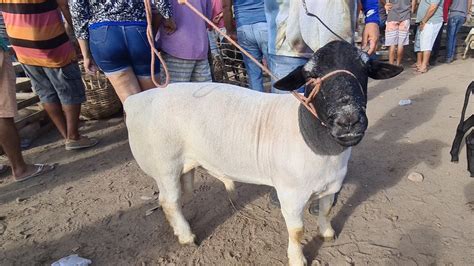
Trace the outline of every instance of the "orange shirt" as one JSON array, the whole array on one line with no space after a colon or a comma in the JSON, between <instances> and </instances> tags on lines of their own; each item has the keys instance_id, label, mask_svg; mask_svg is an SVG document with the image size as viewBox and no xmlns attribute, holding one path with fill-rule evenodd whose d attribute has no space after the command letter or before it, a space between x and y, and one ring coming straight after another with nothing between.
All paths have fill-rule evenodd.
<instances>
[{"instance_id":1,"label":"orange shirt","mask_svg":"<svg viewBox=\"0 0 474 266\"><path fill-rule=\"evenodd\" d=\"M0 9L3 15L7 33L10 39L10 42L20 63L29 65L47 67L62 67L76 60L75 50L66 33L61 15L56 0L0 0Z\"/></svg>"}]
</instances>

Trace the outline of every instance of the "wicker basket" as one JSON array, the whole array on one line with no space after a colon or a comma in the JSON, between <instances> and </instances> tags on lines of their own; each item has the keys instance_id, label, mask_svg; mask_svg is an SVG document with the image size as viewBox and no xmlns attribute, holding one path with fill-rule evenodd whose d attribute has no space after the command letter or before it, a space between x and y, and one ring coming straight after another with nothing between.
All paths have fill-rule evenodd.
<instances>
[{"instance_id":1,"label":"wicker basket","mask_svg":"<svg viewBox=\"0 0 474 266\"><path fill-rule=\"evenodd\" d=\"M82 77L85 87L85 92L87 100L86 102L82 104L81 115L85 118L91 120L107 118L115 114L120 111L122 107L121 103L112 86L106 77L102 72L97 72L95 75L87 74L81 61L79 64L82 73Z\"/></svg>"}]
</instances>

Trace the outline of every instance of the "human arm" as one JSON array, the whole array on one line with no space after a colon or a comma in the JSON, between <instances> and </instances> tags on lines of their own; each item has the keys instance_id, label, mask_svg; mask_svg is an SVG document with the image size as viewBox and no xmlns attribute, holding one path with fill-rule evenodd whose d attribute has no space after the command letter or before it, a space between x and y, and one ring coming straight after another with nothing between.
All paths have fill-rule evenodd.
<instances>
[{"instance_id":1,"label":"human arm","mask_svg":"<svg viewBox=\"0 0 474 266\"><path fill-rule=\"evenodd\" d=\"M177 28L176 24L172 16L173 16L173 12L172 7L168 0L159 0L157 1L156 2L156 8L158 15L158 17L154 18L154 26L158 30L161 25L162 22L163 25L163 30L169 35L175 32Z\"/></svg>"},{"instance_id":2,"label":"human arm","mask_svg":"<svg viewBox=\"0 0 474 266\"><path fill-rule=\"evenodd\" d=\"M449 13L449 9L452 3L452 0L445 0L443 4L443 22L447 22L448 20Z\"/></svg>"},{"instance_id":3,"label":"human arm","mask_svg":"<svg viewBox=\"0 0 474 266\"><path fill-rule=\"evenodd\" d=\"M222 0L223 13L224 19L224 23L226 30L227 34L233 39L235 40L237 39L236 34L236 30L233 21L233 14L232 12L233 0Z\"/></svg>"},{"instance_id":4,"label":"human arm","mask_svg":"<svg viewBox=\"0 0 474 266\"><path fill-rule=\"evenodd\" d=\"M90 52L88 39L78 39L78 41L83 57L83 61L85 70L90 73L94 73L98 71L98 68Z\"/></svg>"},{"instance_id":5,"label":"human arm","mask_svg":"<svg viewBox=\"0 0 474 266\"><path fill-rule=\"evenodd\" d=\"M425 25L434 14L439 6L439 1L438 3L434 3L430 4L430 5L425 15L421 21L420 22L420 30L423 30Z\"/></svg>"},{"instance_id":6,"label":"human arm","mask_svg":"<svg viewBox=\"0 0 474 266\"><path fill-rule=\"evenodd\" d=\"M383 0L380 1L382 5L383 5L386 12L387 13L393 8L393 4L388 1L389 2L387 2Z\"/></svg>"},{"instance_id":7,"label":"human arm","mask_svg":"<svg viewBox=\"0 0 474 266\"><path fill-rule=\"evenodd\" d=\"M417 0L412 0L411 6L411 10L412 14L415 14L417 10Z\"/></svg>"},{"instance_id":8,"label":"human arm","mask_svg":"<svg viewBox=\"0 0 474 266\"><path fill-rule=\"evenodd\" d=\"M89 30L88 32L89 20L91 19L89 1L87 0L70 0L70 9L71 19L75 34L77 38L83 58L84 66L87 72L97 72L98 68L92 58L89 47Z\"/></svg>"},{"instance_id":9,"label":"human arm","mask_svg":"<svg viewBox=\"0 0 474 266\"><path fill-rule=\"evenodd\" d=\"M372 54L376 51L379 37L380 33L379 32L379 27L380 19L378 9L378 0L362 0L362 9L365 15L365 26L362 38L362 47L366 49L368 48L368 54Z\"/></svg>"},{"instance_id":10,"label":"human arm","mask_svg":"<svg viewBox=\"0 0 474 266\"><path fill-rule=\"evenodd\" d=\"M472 1L468 1L468 5L467 14L466 21L470 21L469 20L471 16Z\"/></svg>"},{"instance_id":11,"label":"human arm","mask_svg":"<svg viewBox=\"0 0 474 266\"><path fill-rule=\"evenodd\" d=\"M89 0L71 0L69 2L72 25L74 29L75 35L78 39L89 39L89 33L88 29L89 25L89 21L91 18Z\"/></svg>"},{"instance_id":12,"label":"human arm","mask_svg":"<svg viewBox=\"0 0 474 266\"><path fill-rule=\"evenodd\" d=\"M72 27L73 25L72 18L69 7L68 2L67 0L57 0L57 3L60 10L68 25L68 26Z\"/></svg>"}]
</instances>

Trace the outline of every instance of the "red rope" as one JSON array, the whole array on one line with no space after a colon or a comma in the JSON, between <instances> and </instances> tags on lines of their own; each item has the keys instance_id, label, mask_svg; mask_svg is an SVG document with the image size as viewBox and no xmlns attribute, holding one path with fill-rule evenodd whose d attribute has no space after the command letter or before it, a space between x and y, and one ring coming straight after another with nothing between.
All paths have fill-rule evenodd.
<instances>
[{"instance_id":1,"label":"red rope","mask_svg":"<svg viewBox=\"0 0 474 266\"><path fill-rule=\"evenodd\" d=\"M163 88L168 86L170 79L168 70L165 62L162 57L160 52L155 48L155 43L153 34L152 23L152 19L151 0L144 0L146 12L147 26L147 38L150 45L151 57L151 75L153 83L159 88ZM158 56L160 62L165 72L165 80L164 84L160 84L155 77L155 55Z\"/></svg>"}]
</instances>

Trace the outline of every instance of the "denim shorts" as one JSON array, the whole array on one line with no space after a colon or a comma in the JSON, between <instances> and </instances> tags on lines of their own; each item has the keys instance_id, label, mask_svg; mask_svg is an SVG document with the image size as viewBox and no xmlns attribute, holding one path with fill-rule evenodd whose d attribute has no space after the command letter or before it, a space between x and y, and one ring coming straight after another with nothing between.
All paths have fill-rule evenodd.
<instances>
[{"instance_id":1,"label":"denim shorts","mask_svg":"<svg viewBox=\"0 0 474 266\"><path fill-rule=\"evenodd\" d=\"M77 61L63 67L57 68L34 66L22 64L26 73L31 80L32 86L42 103L59 103L65 105L73 105L80 104L86 101L84 84L82 80L81 73Z\"/></svg>"},{"instance_id":2,"label":"denim shorts","mask_svg":"<svg viewBox=\"0 0 474 266\"><path fill-rule=\"evenodd\" d=\"M93 24L89 28L89 44L92 56L99 68L106 74L111 74L131 68L136 76L147 77L151 77L151 59L150 46L148 42L146 31L146 23L138 22L102 22ZM159 61L156 57L155 66L155 74L159 74Z\"/></svg>"}]
</instances>

